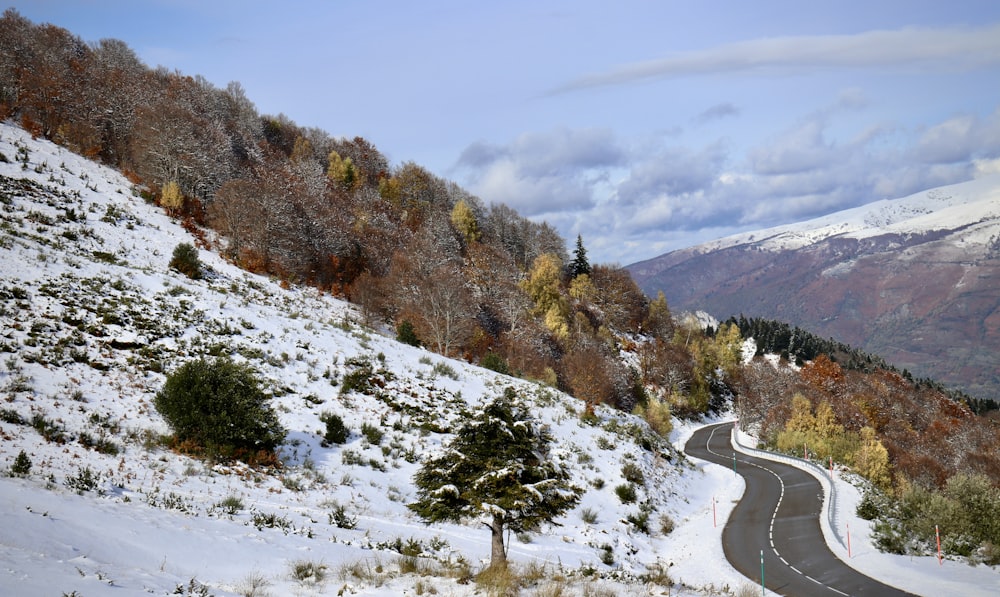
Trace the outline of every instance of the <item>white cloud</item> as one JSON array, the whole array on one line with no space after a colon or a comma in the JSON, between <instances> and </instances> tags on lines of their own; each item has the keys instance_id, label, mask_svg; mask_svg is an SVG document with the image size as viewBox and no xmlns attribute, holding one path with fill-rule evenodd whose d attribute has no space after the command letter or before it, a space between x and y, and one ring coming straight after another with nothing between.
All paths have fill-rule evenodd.
<instances>
[{"instance_id":1,"label":"white cloud","mask_svg":"<svg viewBox=\"0 0 1000 597\"><path fill-rule=\"evenodd\" d=\"M595 202L593 189L605 183L609 171L625 161L625 155L610 131L605 129L578 129L559 128L551 131L523 134L507 145L474 144L463 151L455 170L466 176L466 182L474 192L491 202L504 203L526 216L536 216L566 210L589 209Z\"/></svg>"},{"instance_id":2,"label":"white cloud","mask_svg":"<svg viewBox=\"0 0 1000 597\"><path fill-rule=\"evenodd\" d=\"M993 159L988 159L974 160L974 177L979 178L996 174L1000 174L1000 158Z\"/></svg>"},{"instance_id":3,"label":"white cloud","mask_svg":"<svg viewBox=\"0 0 1000 597\"><path fill-rule=\"evenodd\" d=\"M602 129L562 129L522 135L504 145L474 144L464 152L458 169L467 175L468 188L488 202L504 202L523 215L550 222L567 240L581 233L597 261L628 264L652 256L654 251L680 248L721 236L810 218L885 198L893 198L1000 170L1000 109L986 116L955 116L918 130L895 123L875 123L845 132L844 121L856 124L858 109L867 105L863 92L849 89L825 107L813 111L781 133L740 154L733 154L729 141L711 140L700 147L683 146L681 138L648 136L622 141Z\"/></svg>"},{"instance_id":4,"label":"white cloud","mask_svg":"<svg viewBox=\"0 0 1000 597\"><path fill-rule=\"evenodd\" d=\"M960 115L930 127L921 135L912 154L915 161L932 164L944 164L970 161L974 159L993 158L1000 156L1000 109L983 119L973 115Z\"/></svg>"},{"instance_id":5,"label":"white cloud","mask_svg":"<svg viewBox=\"0 0 1000 597\"><path fill-rule=\"evenodd\" d=\"M621 66L612 70L581 77L553 91L559 93L595 87L626 84L645 79L741 72L755 72L781 74L798 73L824 68L887 68L926 71L948 71L976 69L1000 64L1000 23L980 28L910 28L870 31L854 34L771 37L726 44L712 48L682 53L655 60Z\"/></svg>"}]
</instances>

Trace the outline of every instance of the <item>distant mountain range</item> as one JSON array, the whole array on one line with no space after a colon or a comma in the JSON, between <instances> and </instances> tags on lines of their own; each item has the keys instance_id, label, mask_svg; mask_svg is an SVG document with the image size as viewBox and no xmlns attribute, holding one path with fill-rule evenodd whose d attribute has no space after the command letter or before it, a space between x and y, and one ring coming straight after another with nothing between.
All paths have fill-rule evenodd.
<instances>
[{"instance_id":1,"label":"distant mountain range","mask_svg":"<svg viewBox=\"0 0 1000 597\"><path fill-rule=\"evenodd\" d=\"M981 398L1000 399L1000 174L929 190L903 198L879 201L812 220L733 236L626 266L642 289L652 296L662 289L673 311L704 310L722 320L734 314L780 320L876 354L919 378L928 377Z\"/></svg>"}]
</instances>

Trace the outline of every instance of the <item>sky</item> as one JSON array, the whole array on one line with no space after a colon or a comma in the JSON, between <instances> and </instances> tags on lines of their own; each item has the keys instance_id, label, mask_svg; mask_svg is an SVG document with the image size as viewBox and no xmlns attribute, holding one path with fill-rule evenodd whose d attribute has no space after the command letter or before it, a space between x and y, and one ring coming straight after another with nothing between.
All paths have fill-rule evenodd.
<instances>
[{"instance_id":1,"label":"sky","mask_svg":"<svg viewBox=\"0 0 1000 597\"><path fill-rule=\"evenodd\" d=\"M394 1L377 0L260 2L220 0L16 0L8 3L30 20L62 26L90 43L105 38L123 39L147 64L205 77L219 87L238 80L262 114L284 114L301 126L319 128L336 137L365 136L397 166L410 161L473 192L486 204L505 203L526 217L554 225L571 250L580 234L592 262L625 265L729 235L807 219L867 203L1000 172L1000 4L992 0L850 0L820 3L782 0L681 2L672 0L463 2L456 0Z\"/></svg>"}]
</instances>

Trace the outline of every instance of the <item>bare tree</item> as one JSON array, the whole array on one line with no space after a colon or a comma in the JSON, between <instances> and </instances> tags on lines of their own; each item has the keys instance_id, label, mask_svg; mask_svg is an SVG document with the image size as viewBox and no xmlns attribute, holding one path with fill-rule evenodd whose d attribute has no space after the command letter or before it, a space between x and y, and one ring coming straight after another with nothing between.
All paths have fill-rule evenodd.
<instances>
[{"instance_id":1,"label":"bare tree","mask_svg":"<svg viewBox=\"0 0 1000 597\"><path fill-rule=\"evenodd\" d=\"M415 324L417 335L433 346L436 351L447 356L451 355L453 350L464 346L468 341L474 328L473 305L463 277L456 267L447 265L437 268L426 282L418 287L421 300L419 316Z\"/></svg>"}]
</instances>

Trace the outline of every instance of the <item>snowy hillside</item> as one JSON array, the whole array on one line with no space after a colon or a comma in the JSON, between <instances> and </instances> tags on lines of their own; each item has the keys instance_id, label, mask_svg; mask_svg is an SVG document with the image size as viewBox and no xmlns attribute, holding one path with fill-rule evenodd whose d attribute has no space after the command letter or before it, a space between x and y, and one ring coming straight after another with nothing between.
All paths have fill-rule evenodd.
<instances>
[{"instance_id":1,"label":"snowy hillside","mask_svg":"<svg viewBox=\"0 0 1000 597\"><path fill-rule=\"evenodd\" d=\"M1000 173L975 180L923 191L903 198L880 200L856 208L845 210L807 221L731 236L695 247L696 252L707 252L752 243L769 250L794 250L832 237L863 238L886 234L917 234L940 230L951 230L966 226L971 222L992 222L995 228L1000 218Z\"/></svg>"},{"instance_id":2,"label":"snowy hillside","mask_svg":"<svg viewBox=\"0 0 1000 597\"><path fill-rule=\"evenodd\" d=\"M534 414L552 428L557 454L569 463L574 483L586 490L579 505L537 534L510 537L510 557L528 595L757 595L753 582L734 572L723 556L719 534L744 485L728 468L688 460L677 452L694 428L678 424L669 443L654 436L640 419L599 407L597 425L581 421L582 403L549 388L500 375L395 342L358 324L352 306L312 290L283 289L279 283L236 269L208 250L199 255L211 272L196 282L166 267L176 245L195 240L158 208L141 200L122 176L9 126L0 127L0 596L205 595L227 596L342 595L483 595L484 590L468 580L489 561L490 536L481 523L425 525L405 507L416 498L412 478L422 457L433 452L472 408L512 385L534 405ZM169 429L151 405L167 374L189 358L226 353L250 364L264 380L288 437L282 451L283 468L272 471L209 464L169 451L161 441ZM853 566L918 593L937 588L967 595L992 595L998 583L995 570L876 553L852 512L858 496L839 489L837 520L849 520L855 532ZM322 413L338 413L352 431L345 445L324 446ZM374 371L370 390L342 393L344 378L368 365ZM633 483L637 499L624 504L615 488ZM28 474L12 474L21 451L31 460Z\"/></svg>"},{"instance_id":3,"label":"snowy hillside","mask_svg":"<svg viewBox=\"0 0 1000 597\"><path fill-rule=\"evenodd\" d=\"M712 592L746 582L725 563L712 522L711 496L718 496L720 518L743 488L718 467L691 464L637 418L601 408L595 426L581 421L582 403L546 387L506 377L395 342L359 325L350 305L312 290L283 289L277 282L238 270L205 249L199 255L211 272L196 282L167 267L175 246L195 240L158 208L142 200L124 177L46 142L35 141L18 128L0 127L0 398L0 471L7 473L22 450L31 462L28 475L0 477L0 595L103 595L476 594L476 585L465 582L489 558L489 534L481 524L426 526L405 507L416 495L411 479L422 458L451 436L446 433L472 408L512 385L533 403L536 416L550 426L577 485L587 490L577 507L538 534L511 538L510 558L537 587L562 586L593 595L646 594L647 586L687 593L682 583ZM283 468L270 473L239 466L216 466L169 451L161 440L169 430L151 404L169 372L190 358L227 353L250 364L262 377L288 436L282 450ZM322 413L339 414L352 432L346 444L324 447ZM375 372L368 393L340 392L344 376L367 365ZM622 468L628 463L636 500L623 504L614 488L627 483Z\"/></svg>"}]
</instances>

